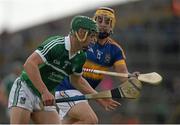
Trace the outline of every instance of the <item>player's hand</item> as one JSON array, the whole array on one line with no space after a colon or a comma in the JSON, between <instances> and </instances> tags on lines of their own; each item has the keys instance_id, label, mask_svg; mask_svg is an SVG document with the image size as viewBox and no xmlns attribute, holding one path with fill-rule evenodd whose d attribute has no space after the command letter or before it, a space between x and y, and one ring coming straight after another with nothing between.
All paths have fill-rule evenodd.
<instances>
[{"instance_id":1,"label":"player's hand","mask_svg":"<svg viewBox=\"0 0 180 125\"><path fill-rule=\"evenodd\" d=\"M51 106L55 104L55 99L52 93L51 93L47 90L43 91L43 93L41 95L42 101L44 106Z\"/></svg>"},{"instance_id":2,"label":"player's hand","mask_svg":"<svg viewBox=\"0 0 180 125\"><path fill-rule=\"evenodd\" d=\"M121 105L120 103L112 99L97 99L97 102L101 104L105 109L107 111L115 110L117 107Z\"/></svg>"}]
</instances>

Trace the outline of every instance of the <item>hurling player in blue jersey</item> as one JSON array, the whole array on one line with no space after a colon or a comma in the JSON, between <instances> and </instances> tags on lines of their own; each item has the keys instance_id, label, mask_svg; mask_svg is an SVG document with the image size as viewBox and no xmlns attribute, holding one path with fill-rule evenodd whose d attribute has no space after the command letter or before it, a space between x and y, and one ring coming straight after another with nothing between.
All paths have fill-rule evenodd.
<instances>
[{"instance_id":1,"label":"hurling player in blue jersey","mask_svg":"<svg viewBox=\"0 0 180 125\"><path fill-rule=\"evenodd\" d=\"M96 21L98 25L100 33L97 42L90 45L87 51L87 59L83 67L86 68L90 69L103 70L107 71L110 67L113 67L116 72L124 73L128 73L128 70L126 65L124 52L118 43L113 40L110 36L112 34L116 19L115 18L114 10L110 8L104 7L100 7L102 8L97 9L95 13L94 18ZM79 101L69 102L57 103L57 104L60 110L59 115L63 118L62 122L65 123L71 124L76 123L76 124L81 123L89 123L87 124L94 123L94 124L98 123L98 119L95 113L90 106L86 100L83 100ZM58 86L57 90L55 95L56 99L64 97L68 97L78 95L82 95L82 93L74 88L70 83L69 79L66 79L63 83ZM84 71L83 76L89 83L93 88L96 88L103 78L103 75L99 74L95 74L90 72L85 72ZM118 105L119 107L120 103L114 100L110 99L101 99L103 100L99 100L106 110L114 110ZM126 78L119 77L119 78L121 82L124 82L128 79Z\"/></svg>"}]
</instances>

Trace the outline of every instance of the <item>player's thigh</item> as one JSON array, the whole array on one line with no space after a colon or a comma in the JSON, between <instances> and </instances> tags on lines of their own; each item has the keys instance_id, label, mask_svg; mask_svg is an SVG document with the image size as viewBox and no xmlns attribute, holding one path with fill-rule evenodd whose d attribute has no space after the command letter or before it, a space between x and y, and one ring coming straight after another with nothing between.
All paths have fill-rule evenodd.
<instances>
[{"instance_id":1,"label":"player's thigh","mask_svg":"<svg viewBox=\"0 0 180 125\"><path fill-rule=\"evenodd\" d=\"M39 124L60 124L61 122L60 118L57 112L55 111L36 111L38 112L33 112L31 115L31 119L32 119L34 123Z\"/></svg>"},{"instance_id":2,"label":"player's thigh","mask_svg":"<svg viewBox=\"0 0 180 125\"><path fill-rule=\"evenodd\" d=\"M82 102L78 103L72 107L71 108L68 113L68 115L69 117L81 120L91 119L96 120L97 118L96 114L95 113L91 107L88 103L89 102Z\"/></svg>"},{"instance_id":3,"label":"player's thigh","mask_svg":"<svg viewBox=\"0 0 180 125\"><path fill-rule=\"evenodd\" d=\"M87 102L87 100L78 100L80 101L75 101L67 102L57 103L57 105L59 109L59 114L62 119L66 116L67 116L67 114L71 108L75 106L77 104L81 102ZM76 90L67 90L63 91L59 91L55 93L55 98L58 99L62 98L71 97L83 95L80 91Z\"/></svg>"},{"instance_id":4,"label":"player's thigh","mask_svg":"<svg viewBox=\"0 0 180 125\"><path fill-rule=\"evenodd\" d=\"M17 78L14 83L11 89L9 97L8 107L10 111L10 122L13 123L29 123L30 116L30 112L31 113L33 109L32 108L31 101L30 97L31 97L27 87L25 85L21 80L20 78Z\"/></svg>"},{"instance_id":5,"label":"player's thigh","mask_svg":"<svg viewBox=\"0 0 180 125\"><path fill-rule=\"evenodd\" d=\"M30 116L31 112L23 108L17 107L12 107L10 110L10 123L13 124L28 124L30 120Z\"/></svg>"}]
</instances>

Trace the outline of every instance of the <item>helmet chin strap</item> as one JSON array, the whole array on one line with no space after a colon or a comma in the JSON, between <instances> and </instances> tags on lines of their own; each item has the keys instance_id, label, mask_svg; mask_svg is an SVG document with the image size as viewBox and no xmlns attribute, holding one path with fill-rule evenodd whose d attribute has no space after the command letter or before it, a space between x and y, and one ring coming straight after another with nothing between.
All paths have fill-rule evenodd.
<instances>
[{"instance_id":1,"label":"helmet chin strap","mask_svg":"<svg viewBox=\"0 0 180 125\"><path fill-rule=\"evenodd\" d=\"M88 32L87 30L83 38L81 39L78 34L76 30L75 33L75 34L78 40L78 41L83 42L86 40L88 33Z\"/></svg>"}]
</instances>

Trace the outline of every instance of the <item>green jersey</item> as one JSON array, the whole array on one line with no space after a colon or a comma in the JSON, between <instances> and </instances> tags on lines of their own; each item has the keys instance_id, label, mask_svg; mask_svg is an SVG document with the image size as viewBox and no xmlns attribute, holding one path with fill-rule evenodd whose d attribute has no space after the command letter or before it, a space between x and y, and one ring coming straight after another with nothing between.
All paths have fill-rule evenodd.
<instances>
[{"instance_id":1,"label":"green jersey","mask_svg":"<svg viewBox=\"0 0 180 125\"><path fill-rule=\"evenodd\" d=\"M44 62L44 64L39 65L39 68L42 79L45 84L50 92L54 92L54 90L59 83L63 80L65 76L69 76L70 74L74 74L81 75L82 73L82 67L84 64L86 59L86 55L85 52L81 51L78 51L76 54L72 55L70 54L70 50L71 44L69 36L65 37L57 36L53 36L44 41L36 50L35 52L37 52L43 60ZM32 88L35 93L39 96L40 96L40 94L36 88L34 86L31 81L28 77L27 73L23 70L22 74L21 75L21 79L25 81L26 81L27 85Z\"/></svg>"}]
</instances>

